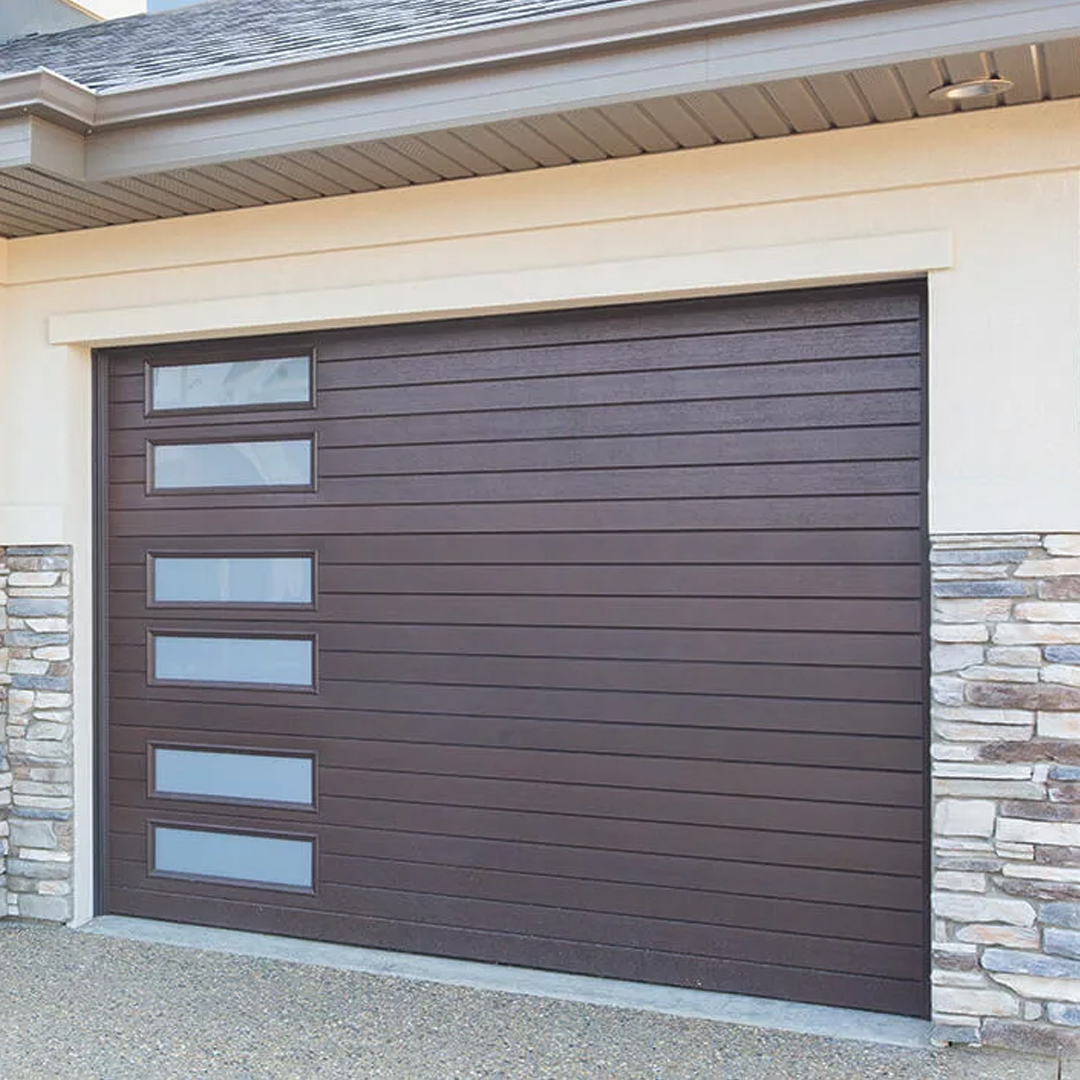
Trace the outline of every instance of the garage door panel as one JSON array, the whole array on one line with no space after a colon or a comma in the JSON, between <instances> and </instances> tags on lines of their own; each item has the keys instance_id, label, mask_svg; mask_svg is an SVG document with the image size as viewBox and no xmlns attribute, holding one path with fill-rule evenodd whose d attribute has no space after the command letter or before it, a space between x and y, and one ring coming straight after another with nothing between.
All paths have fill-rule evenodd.
<instances>
[{"instance_id":1,"label":"garage door panel","mask_svg":"<svg viewBox=\"0 0 1080 1080\"><path fill-rule=\"evenodd\" d=\"M244 508L242 533L267 536L314 527L322 534L359 536L369 532L495 532L640 531L651 526L671 530L753 529L884 528L907 524L921 505L918 495L851 496L754 499L705 498L696 500L600 501L420 506L356 506L345 508L318 502L318 495L303 496L308 505L287 504L284 494L265 493L262 507L250 508L233 494L231 507L228 495L178 498L164 506L160 500L115 519L111 526L121 535L144 535L151 529L163 536L222 534L238 509Z\"/></svg>"},{"instance_id":2,"label":"garage door panel","mask_svg":"<svg viewBox=\"0 0 1080 1080\"><path fill-rule=\"evenodd\" d=\"M922 777L919 772L862 768L856 755L846 768L810 765L775 765L740 759L737 746L725 760L711 761L640 757L625 755L522 750L497 747L391 743L359 740L335 745L335 756L321 763L328 768L337 765L396 773L415 777L413 783L424 783L419 777L449 775L544 781L552 785L593 783L618 788L749 795L763 798L822 799L825 790L832 802L919 808L922 796ZM561 791L551 791L552 805L557 807ZM760 812L767 817L769 808L762 804ZM364 793L358 776L358 794Z\"/></svg>"},{"instance_id":3,"label":"garage door panel","mask_svg":"<svg viewBox=\"0 0 1080 1080\"><path fill-rule=\"evenodd\" d=\"M839 335L833 327L668 336L659 350L654 340L629 340L541 345L458 352L448 359L444 351L429 356L412 354L384 357L353 356L330 358L320 349L319 392L431 384L444 385L460 382L567 377L580 378L586 369L591 375L754 365L774 366L793 362L920 356L922 332L918 319L898 323L852 325ZM110 397L112 405L143 404L145 388L141 373L135 372L115 379Z\"/></svg>"},{"instance_id":4,"label":"garage door panel","mask_svg":"<svg viewBox=\"0 0 1080 1080\"><path fill-rule=\"evenodd\" d=\"M640 885L754 899L773 899L822 904L832 907L850 904L854 895L861 903L860 911L906 912L909 917L921 917L926 902L920 877L787 866L607 850L592 852L582 848L548 845L541 850L514 842L419 833L405 834L365 829L355 836L350 855L327 855L327 873L336 881L345 875L329 870L347 862L362 880L365 870L377 874L407 873L410 867L425 867L435 874L442 868L460 869L482 880L487 873L506 873L518 878L539 873L555 879ZM113 832L112 845L117 859L137 864L145 877L145 834ZM839 920L834 933L845 934L848 919Z\"/></svg>"},{"instance_id":5,"label":"garage door panel","mask_svg":"<svg viewBox=\"0 0 1080 1080\"><path fill-rule=\"evenodd\" d=\"M662 469L577 469L559 472L509 472L432 476L337 478L323 474L318 495L309 497L312 503L340 502L386 506L418 504L429 506L581 500L694 499L918 493L921 467L918 461L683 468ZM136 510L161 503L161 494L147 494L144 481L113 485L113 505L116 510ZM252 490L230 494L235 509L261 506L269 493ZM172 507L201 506L209 496L191 495L169 500ZM285 497L295 502L295 494Z\"/></svg>"},{"instance_id":6,"label":"garage door panel","mask_svg":"<svg viewBox=\"0 0 1080 1080\"><path fill-rule=\"evenodd\" d=\"M330 446L321 438L319 459L322 475L436 475L469 472L539 471L569 469L648 468L703 465L763 465L770 462L839 462L919 459L921 452L921 434L917 425L898 425L869 428L797 429L787 431L781 440L770 432L743 432L732 435L665 435L453 443L382 446L368 445ZM114 483L145 483L145 454L138 452L111 460L111 478Z\"/></svg>"},{"instance_id":7,"label":"garage door panel","mask_svg":"<svg viewBox=\"0 0 1080 1080\"><path fill-rule=\"evenodd\" d=\"M631 533L468 535L438 533L413 535L320 536L310 533L293 535L274 533L273 548L285 551L317 549L322 567L352 564L361 556L367 565L464 565L635 564L670 566L682 563L781 566L788 564L840 564L849 567L871 564L921 565L925 544L919 528L888 530L830 530L759 533L703 532L676 534L655 531ZM111 541L110 568L144 566L146 552L158 549L201 552L211 543L223 550L266 551L267 537L224 534L218 537L114 537Z\"/></svg>"},{"instance_id":8,"label":"garage door panel","mask_svg":"<svg viewBox=\"0 0 1080 1080\"><path fill-rule=\"evenodd\" d=\"M594 375L757 365L772 367L794 362L826 362L847 358L858 359L920 355L922 333L918 319L905 322L854 326L839 336L833 327L667 337L659 350L654 340L617 341L458 352L448 359L444 354L374 358L361 355L331 359L322 355L319 385L321 392L412 385L581 376L584 369ZM114 401L141 401L141 389L132 378L129 390Z\"/></svg>"},{"instance_id":9,"label":"garage door panel","mask_svg":"<svg viewBox=\"0 0 1080 1080\"><path fill-rule=\"evenodd\" d=\"M919 756L920 733L910 714L919 712L914 706L817 703L815 709L802 702L797 710L762 699L749 700L718 720L716 703L695 699L685 711L656 708L652 714L615 711L585 719L572 715L531 718L453 712L451 708L426 712L381 712L363 708L294 710L289 706L234 705L226 707L207 702L156 700L150 709L145 700L116 698L113 715L119 739L129 727L144 734L188 730L202 737L228 731L249 738L262 735L269 741L319 738L334 739L376 739L438 743L451 730L457 745L497 745L539 749L608 750L615 744L633 755L719 757L733 735L749 740L762 735L781 739L793 762L805 761L805 756L843 753L848 738L858 738L870 761L876 745L900 768L906 767ZM609 707L616 695L601 695Z\"/></svg>"},{"instance_id":10,"label":"garage door panel","mask_svg":"<svg viewBox=\"0 0 1080 1080\"><path fill-rule=\"evenodd\" d=\"M328 881L338 882L363 878L374 888L441 897L444 890L464 899L495 899L501 902L575 910L585 897L597 913L710 924L744 930L830 936L837 930L837 915L843 919L840 939L903 945L922 920L917 912L903 914L849 906L837 910L835 905L790 900L680 892L649 885L634 885L487 870L368 860L359 869L352 860L330 857L324 861ZM134 837L126 846L130 856L118 869L115 882L119 887L138 888L144 886L145 876ZM351 910L363 903L340 886L333 886L324 895L330 911L339 896ZM170 881L166 888L175 892L177 885Z\"/></svg>"},{"instance_id":11,"label":"garage door panel","mask_svg":"<svg viewBox=\"0 0 1080 1080\"><path fill-rule=\"evenodd\" d=\"M366 388L361 392L320 388L320 412L329 417L422 416L426 414L603 406L615 408L647 402L680 402L773 396L903 390L916 389L920 383L921 360L917 351L907 355L866 358L857 364L845 359L706 368L672 369L659 372L596 373L462 381L425 385L404 383L398 386Z\"/></svg>"},{"instance_id":12,"label":"garage door panel","mask_svg":"<svg viewBox=\"0 0 1080 1080\"><path fill-rule=\"evenodd\" d=\"M903 425L920 423L922 395L916 389L815 394L614 405L583 405L573 408L533 408L502 412L494 410L412 415L405 413L383 417L322 417L320 405L320 444L327 446L387 445L426 443L503 442L509 440L694 433L700 431L732 431ZM118 416L110 455L141 455L148 429L157 438L182 438L207 429L205 417L171 418L167 424L158 420L149 427L141 409L132 406L125 422ZM253 418L229 417L229 422L210 425L216 437L256 437L270 433L296 435L310 429L310 418L284 420L272 426Z\"/></svg>"},{"instance_id":13,"label":"garage door panel","mask_svg":"<svg viewBox=\"0 0 1080 1080\"><path fill-rule=\"evenodd\" d=\"M567 720L606 723L664 725L723 729L732 728L897 735L919 737L923 721L921 706L909 703L800 701L796 708L788 699L745 698L684 694L674 700L662 695L471 687L366 684L359 701L355 693L337 706L326 700L326 688L320 697L295 693L283 701L282 695L215 691L213 702L195 700L189 688L155 687L151 697L143 678L118 676L112 679L112 693L118 715L153 727L157 710L169 704L229 709L230 725L241 731L245 722L257 727L253 714L244 714L244 706L253 707L267 716L268 731L282 724L289 733L297 730L298 716L317 721L322 713L356 716L381 711L392 715L418 713L452 717L532 718L542 722Z\"/></svg>"},{"instance_id":14,"label":"garage door panel","mask_svg":"<svg viewBox=\"0 0 1080 1080\"><path fill-rule=\"evenodd\" d=\"M906 284L321 333L302 337L119 350L109 358L110 910L422 952L924 1015L928 1005L926 934L924 304L921 287ZM144 414L145 366L303 353L315 355L317 398L310 407ZM147 606L146 558L171 552L213 556L311 553L319 562L311 606ZM314 490L145 491L148 444L301 438L316 441ZM309 690L195 681L151 685L147 672L149 633L250 638L313 635L317 677ZM146 786L153 745L313 757L318 790L313 808L229 800L228 768L196 799L151 796ZM272 881L305 884L307 869L263 871L254 842L237 864L255 883L150 874L152 823L188 830L191 865L222 873L223 837L199 842L190 830L307 841L316 858L313 890L290 891ZM249 594L254 567L221 561L218 572Z\"/></svg>"},{"instance_id":15,"label":"garage door panel","mask_svg":"<svg viewBox=\"0 0 1080 1080\"><path fill-rule=\"evenodd\" d=\"M189 897L163 894L153 902L157 919L192 922L193 917L208 925L297 935L320 939L499 963L513 962L553 970L599 974L611 978L687 985L699 988L812 1001L841 1006L857 1000L864 1009L918 1014L922 1008L920 987L911 980L818 971L666 953L653 949L618 948L461 929L418 926L395 920L376 920L358 916L303 912L261 905L254 913L245 901L203 900L194 907ZM112 902L118 914L138 912L139 894L115 889Z\"/></svg>"},{"instance_id":16,"label":"garage door panel","mask_svg":"<svg viewBox=\"0 0 1080 1080\"><path fill-rule=\"evenodd\" d=\"M434 817L429 805L363 800L363 820L352 827L323 824L318 831L324 853L344 855L363 854L361 833L370 830L402 834L431 833L436 825L439 836L506 841L535 846L534 856L541 856L548 846L567 846L569 838L580 848L744 862L796 867L917 876L922 870L922 846L916 842L824 836L711 826L640 821L618 821L582 815L533 813L477 807L446 808ZM143 812L118 804L113 812L113 831L145 833ZM235 816L218 806L199 812L197 820L208 827L235 828ZM182 822L193 820L189 805L174 811L164 810L159 817ZM273 828L276 818L267 818Z\"/></svg>"},{"instance_id":17,"label":"garage door panel","mask_svg":"<svg viewBox=\"0 0 1080 1080\"><path fill-rule=\"evenodd\" d=\"M723 659L727 662L830 665L841 655L849 666L919 668L923 643L918 635L872 633L696 630L456 626L450 635L443 626L353 623L334 626L334 645L358 652L429 653L438 648L444 654L602 658L699 661ZM118 645L142 644L145 639L143 595L117 592L112 623L113 642ZM253 623L263 627L290 623L296 616L284 611L252 610L247 620L230 619L230 623L241 628ZM169 625L198 627L196 619L176 619L170 610Z\"/></svg>"},{"instance_id":18,"label":"garage door panel","mask_svg":"<svg viewBox=\"0 0 1080 1080\"><path fill-rule=\"evenodd\" d=\"M717 335L752 331L797 330L819 326L842 328L885 322L920 321L921 307L918 296L896 292L873 296L864 291L857 299L848 290L822 290L795 296L742 297L725 299L722 323L717 320L715 300L687 301L560 312L557 318L542 314L516 315L477 322L459 321L447 324L370 328L359 341L355 332L341 331L319 336L319 358L328 361L358 357L444 355L454 352L498 348L502 343L501 327L529 346L668 339L689 334Z\"/></svg>"},{"instance_id":19,"label":"garage door panel","mask_svg":"<svg viewBox=\"0 0 1080 1080\"><path fill-rule=\"evenodd\" d=\"M257 726L261 709L248 709L246 716L211 705L163 703L154 707L153 739L182 742L185 732L200 732L200 740L213 733L212 742L225 744L232 733L245 736L245 744L320 750L327 754L327 768L365 768L367 746L374 743L407 755L410 743L542 752L617 753L629 757L684 759L769 763L781 760L798 765L880 768L898 772L920 772L923 764L918 736L879 737L862 732L846 735L792 731L681 727L672 724L647 726L616 723L562 723L463 716L324 712L309 713L303 724L289 723L282 708L280 722ZM112 752L145 758L146 708L117 708ZM250 734L262 735L251 743Z\"/></svg>"},{"instance_id":20,"label":"garage door panel","mask_svg":"<svg viewBox=\"0 0 1080 1080\"><path fill-rule=\"evenodd\" d=\"M319 805L322 821L340 824L364 820L364 804L370 801L404 802L449 808L481 808L626 819L626 792L620 788L574 783L561 784L557 790L540 776L535 782L342 768L335 766L323 765ZM732 827L760 828L775 832L820 834L858 839L881 839L918 842L921 835L921 813L918 807L861 807L854 811L850 804L813 802L760 795L675 793L661 790L636 789L634 814L636 820L713 826L721 822ZM111 778L117 804L133 809L162 810L162 799L147 797L145 760L135 755L113 755ZM233 809L237 820L266 818L265 808L237 805ZM282 810L278 817L302 824L306 809Z\"/></svg>"}]
</instances>

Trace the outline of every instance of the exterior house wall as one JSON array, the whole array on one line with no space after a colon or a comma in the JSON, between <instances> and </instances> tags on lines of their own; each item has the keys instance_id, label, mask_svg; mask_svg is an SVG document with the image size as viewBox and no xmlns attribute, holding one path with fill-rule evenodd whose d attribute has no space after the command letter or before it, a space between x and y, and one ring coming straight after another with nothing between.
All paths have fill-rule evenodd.
<instances>
[{"instance_id":1,"label":"exterior house wall","mask_svg":"<svg viewBox=\"0 0 1080 1080\"><path fill-rule=\"evenodd\" d=\"M0 435L0 469L0 545L71 545L73 562L74 646L75 919L92 912L91 347L103 345L229 335L927 275L930 295L929 508L935 555L935 763L937 839L936 1005L942 1037L1052 1047L1068 1043L1080 1020L1060 987L1013 978L1057 978L999 965L1063 964L1062 936L1080 916L1080 863L1071 829L1075 788L1060 746L1080 747L1070 688L1074 665L1051 648L1074 643L1067 635L1016 645L1007 639L1059 574L1042 565L1059 559L1063 535L1080 533L1080 105L1070 101L647 157L12 242L3 245ZM1040 615L1040 625L1067 626L1072 620L1060 610ZM989 562L985 550L1019 552Z\"/></svg>"}]
</instances>

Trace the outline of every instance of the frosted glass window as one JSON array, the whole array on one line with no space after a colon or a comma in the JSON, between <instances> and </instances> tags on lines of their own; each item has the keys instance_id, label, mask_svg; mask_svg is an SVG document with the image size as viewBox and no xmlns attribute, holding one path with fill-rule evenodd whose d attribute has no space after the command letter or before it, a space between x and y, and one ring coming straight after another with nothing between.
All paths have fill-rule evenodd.
<instances>
[{"instance_id":1,"label":"frosted glass window","mask_svg":"<svg viewBox=\"0 0 1080 1080\"><path fill-rule=\"evenodd\" d=\"M313 841L232 833L223 833L154 825L154 854L153 869L159 872L196 877L246 881L260 884L307 888L313 885Z\"/></svg>"},{"instance_id":2,"label":"frosted glass window","mask_svg":"<svg viewBox=\"0 0 1080 1080\"><path fill-rule=\"evenodd\" d=\"M297 486L310 487L312 483L313 448L311 438L302 439L153 445L153 490Z\"/></svg>"},{"instance_id":3,"label":"frosted glass window","mask_svg":"<svg viewBox=\"0 0 1080 1080\"><path fill-rule=\"evenodd\" d=\"M312 758L155 747L154 752L154 793L294 804L309 806L314 803Z\"/></svg>"},{"instance_id":4,"label":"frosted glass window","mask_svg":"<svg viewBox=\"0 0 1080 1080\"><path fill-rule=\"evenodd\" d=\"M154 556L152 560L152 600L157 603L269 604L311 604L313 597L313 558L309 556L275 557L263 556L209 557Z\"/></svg>"},{"instance_id":5,"label":"frosted glass window","mask_svg":"<svg viewBox=\"0 0 1080 1080\"><path fill-rule=\"evenodd\" d=\"M161 681L256 684L313 687L314 643L311 639L292 638L288 639L228 637L206 637L154 634L153 669L154 678Z\"/></svg>"},{"instance_id":6,"label":"frosted glass window","mask_svg":"<svg viewBox=\"0 0 1080 1080\"><path fill-rule=\"evenodd\" d=\"M311 402L311 361L309 356L291 357L151 367L151 410L158 411L233 407L254 405L305 404Z\"/></svg>"}]
</instances>

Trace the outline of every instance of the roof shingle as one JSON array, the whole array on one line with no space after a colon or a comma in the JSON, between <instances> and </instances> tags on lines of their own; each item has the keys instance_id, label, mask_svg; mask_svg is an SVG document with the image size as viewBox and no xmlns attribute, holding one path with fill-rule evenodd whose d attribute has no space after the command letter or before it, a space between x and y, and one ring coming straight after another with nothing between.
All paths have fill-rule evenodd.
<instances>
[{"instance_id":1,"label":"roof shingle","mask_svg":"<svg viewBox=\"0 0 1080 1080\"><path fill-rule=\"evenodd\" d=\"M104 91L335 55L366 47L397 44L557 15L613 6L621 0L208 0L195 6L115 20L63 32L24 38L0 45L0 76L46 67L93 90Z\"/></svg>"}]
</instances>

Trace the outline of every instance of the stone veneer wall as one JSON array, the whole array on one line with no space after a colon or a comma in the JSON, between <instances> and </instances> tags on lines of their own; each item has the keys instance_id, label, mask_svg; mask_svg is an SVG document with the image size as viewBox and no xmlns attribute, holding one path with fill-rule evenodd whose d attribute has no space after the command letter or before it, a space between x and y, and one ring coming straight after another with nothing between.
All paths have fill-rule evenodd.
<instances>
[{"instance_id":1,"label":"stone veneer wall","mask_svg":"<svg viewBox=\"0 0 1080 1080\"><path fill-rule=\"evenodd\" d=\"M984 1043L1044 1053L1080 1054L1080 535L935 536L931 554L933 590L932 640L933 938L933 1003L935 1041Z\"/></svg>"},{"instance_id":2,"label":"stone veneer wall","mask_svg":"<svg viewBox=\"0 0 1080 1080\"><path fill-rule=\"evenodd\" d=\"M0 548L0 914L55 920L71 919L73 823L71 552L67 546Z\"/></svg>"}]
</instances>

